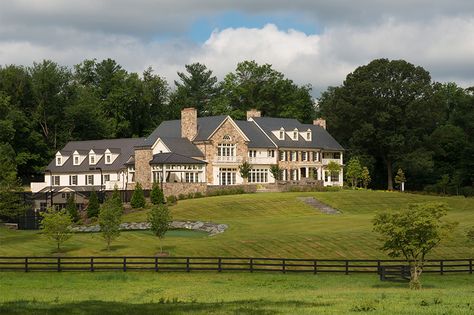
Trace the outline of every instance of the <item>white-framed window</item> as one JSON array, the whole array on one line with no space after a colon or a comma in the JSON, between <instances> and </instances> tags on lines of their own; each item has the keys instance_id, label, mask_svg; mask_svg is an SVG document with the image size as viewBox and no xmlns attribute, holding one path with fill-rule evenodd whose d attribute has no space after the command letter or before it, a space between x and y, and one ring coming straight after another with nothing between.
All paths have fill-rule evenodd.
<instances>
[{"instance_id":1,"label":"white-framed window","mask_svg":"<svg viewBox=\"0 0 474 315\"><path fill-rule=\"evenodd\" d=\"M79 165L79 156L74 156L74 163L72 164L76 165Z\"/></svg>"},{"instance_id":2,"label":"white-framed window","mask_svg":"<svg viewBox=\"0 0 474 315\"><path fill-rule=\"evenodd\" d=\"M95 156L93 155L89 155L89 164L95 164Z\"/></svg>"},{"instance_id":3,"label":"white-framed window","mask_svg":"<svg viewBox=\"0 0 474 315\"><path fill-rule=\"evenodd\" d=\"M319 154L319 152L313 152L313 161L318 161L319 159L318 160Z\"/></svg>"},{"instance_id":4,"label":"white-framed window","mask_svg":"<svg viewBox=\"0 0 474 315\"><path fill-rule=\"evenodd\" d=\"M77 175L70 175L69 178L69 185L77 185L78 177Z\"/></svg>"},{"instance_id":5,"label":"white-framed window","mask_svg":"<svg viewBox=\"0 0 474 315\"><path fill-rule=\"evenodd\" d=\"M252 169L250 172L249 177L248 179L249 183L267 183L268 181L268 169Z\"/></svg>"},{"instance_id":6,"label":"white-framed window","mask_svg":"<svg viewBox=\"0 0 474 315\"><path fill-rule=\"evenodd\" d=\"M311 132L309 129L306 133L306 140L310 141L311 139Z\"/></svg>"},{"instance_id":7,"label":"white-framed window","mask_svg":"<svg viewBox=\"0 0 474 315\"><path fill-rule=\"evenodd\" d=\"M106 164L111 164L111 156L112 155L108 154L106 156Z\"/></svg>"},{"instance_id":8,"label":"white-framed window","mask_svg":"<svg viewBox=\"0 0 474 315\"><path fill-rule=\"evenodd\" d=\"M270 157L275 157L275 150L268 150L267 154L269 158Z\"/></svg>"},{"instance_id":9,"label":"white-framed window","mask_svg":"<svg viewBox=\"0 0 474 315\"><path fill-rule=\"evenodd\" d=\"M103 183L106 183L104 182L110 181L110 174L104 174L103 177Z\"/></svg>"},{"instance_id":10,"label":"white-framed window","mask_svg":"<svg viewBox=\"0 0 474 315\"><path fill-rule=\"evenodd\" d=\"M235 151L236 146L235 144L223 143L218 145L218 156L223 156L227 157L232 156L236 156L236 149Z\"/></svg>"},{"instance_id":11,"label":"white-framed window","mask_svg":"<svg viewBox=\"0 0 474 315\"><path fill-rule=\"evenodd\" d=\"M60 186L60 176L52 176L53 180L53 185L56 186Z\"/></svg>"},{"instance_id":12,"label":"white-framed window","mask_svg":"<svg viewBox=\"0 0 474 315\"><path fill-rule=\"evenodd\" d=\"M86 175L86 185L94 185L94 175Z\"/></svg>"},{"instance_id":13,"label":"white-framed window","mask_svg":"<svg viewBox=\"0 0 474 315\"><path fill-rule=\"evenodd\" d=\"M298 140L298 129L295 128L293 132L293 140Z\"/></svg>"},{"instance_id":14,"label":"white-framed window","mask_svg":"<svg viewBox=\"0 0 474 315\"><path fill-rule=\"evenodd\" d=\"M308 152L304 151L302 151L301 154L301 160L304 161L308 161Z\"/></svg>"},{"instance_id":15,"label":"white-framed window","mask_svg":"<svg viewBox=\"0 0 474 315\"><path fill-rule=\"evenodd\" d=\"M186 172L185 175L185 182L190 183L195 183L199 182L199 178L198 173L194 172Z\"/></svg>"},{"instance_id":16,"label":"white-framed window","mask_svg":"<svg viewBox=\"0 0 474 315\"><path fill-rule=\"evenodd\" d=\"M57 157L56 160L56 164L57 166L61 166L62 160L62 158L61 157Z\"/></svg>"},{"instance_id":17,"label":"white-framed window","mask_svg":"<svg viewBox=\"0 0 474 315\"><path fill-rule=\"evenodd\" d=\"M279 132L279 138L280 140L284 140L285 138L285 132L284 128L281 128Z\"/></svg>"},{"instance_id":18,"label":"white-framed window","mask_svg":"<svg viewBox=\"0 0 474 315\"><path fill-rule=\"evenodd\" d=\"M297 161L297 151L291 151L290 156L290 161Z\"/></svg>"},{"instance_id":19,"label":"white-framed window","mask_svg":"<svg viewBox=\"0 0 474 315\"><path fill-rule=\"evenodd\" d=\"M285 161L285 151L279 151L279 161Z\"/></svg>"},{"instance_id":20,"label":"white-framed window","mask_svg":"<svg viewBox=\"0 0 474 315\"><path fill-rule=\"evenodd\" d=\"M249 157L256 157L257 155L257 151L255 150L249 150L248 153Z\"/></svg>"},{"instance_id":21,"label":"white-framed window","mask_svg":"<svg viewBox=\"0 0 474 315\"><path fill-rule=\"evenodd\" d=\"M237 169L235 168L219 168L219 184L222 185L233 185L236 183L236 179Z\"/></svg>"}]
</instances>

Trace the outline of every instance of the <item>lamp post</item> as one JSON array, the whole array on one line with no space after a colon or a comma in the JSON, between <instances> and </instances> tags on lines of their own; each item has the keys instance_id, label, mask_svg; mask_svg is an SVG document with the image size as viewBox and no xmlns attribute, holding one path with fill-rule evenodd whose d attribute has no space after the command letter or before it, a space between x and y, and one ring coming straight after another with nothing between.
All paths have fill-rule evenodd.
<instances>
[{"instance_id":1,"label":"lamp post","mask_svg":"<svg viewBox=\"0 0 474 315\"><path fill-rule=\"evenodd\" d=\"M103 184L103 175L102 168L100 167L90 167L89 170L99 170L100 172L100 190L99 188L100 196L100 201L102 204L103 200L102 192Z\"/></svg>"},{"instance_id":2,"label":"lamp post","mask_svg":"<svg viewBox=\"0 0 474 315\"><path fill-rule=\"evenodd\" d=\"M53 206L53 201L52 184L52 174L51 170L46 169L44 173L49 172L50 178L50 182L49 189L50 197L51 209ZM47 204L47 197L46 199L46 206Z\"/></svg>"}]
</instances>

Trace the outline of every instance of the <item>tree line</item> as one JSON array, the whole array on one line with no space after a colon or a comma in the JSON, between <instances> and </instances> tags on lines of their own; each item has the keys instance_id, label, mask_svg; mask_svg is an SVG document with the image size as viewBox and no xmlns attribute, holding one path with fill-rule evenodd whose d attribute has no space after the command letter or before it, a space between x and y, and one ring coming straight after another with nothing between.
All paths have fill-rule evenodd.
<instances>
[{"instance_id":1,"label":"tree line","mask_svg":"<svg viewBox=\"0 0 474 315\"><path fill-rule=\"evenodd\" d=\"M402 169L406 173L406 189L424 189L440 192L460 193L465 187L472 189L474 176L474 88L462 88L454 83L435 83L425 69L402 60L377 59L347 75L341 86L327 88L317 102L312 98L310 85L298 85L268 64L259 64L254 61L243 61L220 81L205 65L198 63L186 65L184 72L178 72L178 79L171 85L150 67L142 73L129 72L112 59L98 60L86 60L72 67L64 67L49 59L29 66L9 65L0 67L0 184L18 175L25 184L41 173L57 151L68 141L77 140L146 136L164 120L178 119L182 108L192 106L197 108L199 116L227 114L236 119L244 119L247 109L257 108L266 116L296 118L305 124L320 116L327 120L329 132L346 148L346 163L354 156L370 171L371 187L392 189L396 169Z\"/></svg>"}]
</instances>

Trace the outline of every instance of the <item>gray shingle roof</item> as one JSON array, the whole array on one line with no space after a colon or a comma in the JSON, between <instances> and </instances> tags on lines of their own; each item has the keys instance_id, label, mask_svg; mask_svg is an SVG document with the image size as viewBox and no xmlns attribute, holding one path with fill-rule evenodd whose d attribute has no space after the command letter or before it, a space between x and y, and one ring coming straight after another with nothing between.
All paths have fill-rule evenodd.
<instances>
[{"instance_id":1,"label":"gray shingle roof","mask_svg":"<svg viewBox=\"0 0 474 315\"><path fill-rule=\"evenodd\" d=\"M342 146L322 127L309 124L301 124L297 119L283 118L257 117L253 119L270 137L280 148L320 148L328 150L343 150ZM293 140L288 137L288 135L285 135L285 140L279 140L272 132L280 129L282 126L285 130L285 132L292 131L297 128L299 132L303 132L309 129L312 131L312 137L311 141L308 141L299 136L298 140Z\"/></svg>"},{"instance_id":2,"label":"gray shingle roof","mask_svg":"<svg viewBox=\"0 0 474 315\"><path fill-rule=\"evenodd\" d=\"M125 163L129 160L130 156L134 155L134 147L142 145L144 140L143 138L127 138L125 139L112 139L98 140L76 141L68 142L61 151L70 151L71 153L75 151L84 152L84 151L88 153L92 148L96 152L105 152L106 149L111 148L120 148L120 155L110 164L105 164L105 159L104 154L101 158L95 165L89 165L89 161L86 157L80 165L73 165L73 160L72 156L68 158L66 162L61 166L56 166L54 159L49 164L46 169L54 173L73 172L89 172L89 167L100 167L104 171L117 171L123 168Z\"/></svg>"},{"instance_id":3,"label":"gray shingle roof","mask_svg":"<svg viewBox=\"0 0 474 315\"><path fill-rule=\"evenodd\" d=\"M172 152L168 153L160 153L153 155L153 158L150 164L206 164L206 162L186 156Z\"/></svg>"},{"instance_id":4,"label":"gray shingle roof","mask_svg":"<svg viewBox=\"0 0 474 315\"><path fill-rule=\"evenodd\" d=\"M160 138L164 143L172 152L191 157L204 157L204 154L193 144L186 138L172 138L162 137Z\"/></svg>"},{"instance_id":5,"label":"gray shingle roof","mask_svg":"<svg viewBox=\"0 0 474 315\"><path fill-rule=\"evenodd\" d=\"M254 122L250 121L236 121L235 122L237 125L245 134L249 139L248 148L276 148L275 144L269 139L266 135Z\"/></svg>"}]
</instances>

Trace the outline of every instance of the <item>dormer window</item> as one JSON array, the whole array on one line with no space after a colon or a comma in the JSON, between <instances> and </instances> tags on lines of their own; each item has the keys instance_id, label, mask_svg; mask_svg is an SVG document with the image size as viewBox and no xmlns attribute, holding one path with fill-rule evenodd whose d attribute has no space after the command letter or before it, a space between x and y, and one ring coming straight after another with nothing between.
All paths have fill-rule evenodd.
<instances>
[{"instance_id":1,"label":"dormer window","mask_svg":"<svg viewBox=\"0 0 474 315\"><path fill-rule=\"evenodd\" d=\"M76 165L79 165L79 156L74 156L74 163L72 164Z\"/></svg>"},{"instance_id":2,"label":"dormer window","mask_svg":"<svg viewBox=\"0 0 474 315\"><path fill-rule=\"evenodd\" d=\"M111 159L112 161L111 157L110 153L109 155L108 153L106 156L106 164L111 164Z\"/></svg>"},{"instance_id":3,"label":"dormer window","mask_svg":"<svg viewBox=\"0 0 474 315\"><path fill-rule=\"evenodd\" d=\"M293 140L298 140L298 129L295 128L293 132Z\"/></svg>"},{"instance_id":4,"label":"dormer window","mask_svg":"<svg viewBox=\"0 0 474 315\"><path fill-rule=\"evenodd\" d=\"M279 138L280 140L284 140L285 138L285 133L284 128L281 128L279 132Z\"/></svg>"},{"instance_id":5,"label":"dormer window","mask_svg":"<svg viewBox=\"0 0 474 315\"><path fill-rule=\"evenodd\" d=\"M307 141L311 141L311 131L309 128L306 133L306 139Z\"/></svg>"},{"instance_id":6,"label":"dormer window","mask_svg":"<svg viewBox=\"0 0 474 315\"><path fill-rule=\"evenodd\" d=\"M57 157L56 160L56 164L57 166L61 166L62 162L62 158L61 157Z\"/></svg>"},{"instance_id":7,"label":"dormer window","mask_svg":"<svg viewBox=\"0 0 474 315\"><path fill-rule=\"evenodd\" d=\"M95 165L95 155L89 155L89 164L93 165L94 163Z\"/></svg>"}]
</instances>

